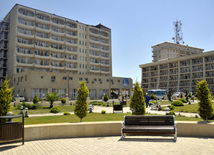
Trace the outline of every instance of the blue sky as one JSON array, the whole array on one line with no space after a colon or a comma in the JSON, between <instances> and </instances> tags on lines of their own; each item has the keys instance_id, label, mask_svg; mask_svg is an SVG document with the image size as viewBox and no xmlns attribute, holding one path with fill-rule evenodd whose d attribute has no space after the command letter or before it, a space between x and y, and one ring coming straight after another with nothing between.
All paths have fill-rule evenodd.
<instances>
[{"instance_id":1,"label":"blue sky","mask_svg":"<svg viewBox=\"0 0 214 155\"><path fill-rule=\"evenodd\" d=\"M1 0L0 3L1 8L0 11L0 20L4 17L16 3L51 13L78 21L90 25L96 25L100 23L112 29L112 50L113 76L126 77L131 77L135 83L136 80L141 81L141 71L138 65L152 62L152 51L151 46L166 41L173 42L171 38L174 36L174 30L173 23L176 19L182 21L183 37L186 45L202 48L206 51L214 50L214 18L213 20L214 12L214 0L144 0Z\"/></svg>"}]
</instances>

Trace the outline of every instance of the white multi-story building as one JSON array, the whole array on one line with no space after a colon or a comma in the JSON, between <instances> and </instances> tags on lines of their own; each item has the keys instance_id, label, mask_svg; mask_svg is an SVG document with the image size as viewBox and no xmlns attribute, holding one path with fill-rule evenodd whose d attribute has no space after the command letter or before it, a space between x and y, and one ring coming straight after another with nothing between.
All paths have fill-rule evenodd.
<instances>
[{"instance_id":1,"label":"white multi-story building","mask_svg":"<svg viewBox=\"0 0 214 155\"><path fill-rule=\"evenodd\" d=\"M91 98L100 98L106 92L109 96L112 91L117 91L119 94L130 93L132 86L132 78L112 77L112 61L111 38L111 29L99 24L95 26L86 24L42 11L16 4L6 16L0 24L0 76L1 84L6 73L11 81L11 85L14 86L14 95L19 94L25 96L30 101L37 93L40 98L48 92L58 91L62 94L68 94L72 98L76 97L76 93L80 81L84 80L89 89Z\"/></svg>"},{"instance_id":2,"label":"white multi-story building","mask_svg":"<svg viewBox=\"0 0 214 155\"><path fill-rule=\"evenodd\" d=\"M186 45L177 44L168 42L165 42L152 46L153 58L153 62L161 61L166 60L173 58L185 57L191 55L202 53L204 50L204 49L193 47Z\"/></svg>"},{"instance_id":3,"label":"white multi-story building","mask_svg":"<svg viewBox=\"0 0 214 155\"><path fill-rule=\"evenodd\" d=\"M191 54L181 57L181 56L177 58L170 58L166 60L153 62L154 63L143 64L139 66L142 70L142 87L146 93L149 89L164 89L168 90L171 89L173 93L174 92L185 92L186 88L187 90L196 92L197 81L204 80L206 79L208 83L208 86L211 92L214 93L214 51L211 51L207 52L203 52L205 53L198 52L198 54ZM199 51L203 51L202 49L191 47L188 50L188 46L180 45L173 45L175 43L169 43L174 46L177 46L181 48L179 49L185 49L186 47L186 51L194 50ZM172 51L177 49L172 48Z\"/></svg>"}]
</instances>

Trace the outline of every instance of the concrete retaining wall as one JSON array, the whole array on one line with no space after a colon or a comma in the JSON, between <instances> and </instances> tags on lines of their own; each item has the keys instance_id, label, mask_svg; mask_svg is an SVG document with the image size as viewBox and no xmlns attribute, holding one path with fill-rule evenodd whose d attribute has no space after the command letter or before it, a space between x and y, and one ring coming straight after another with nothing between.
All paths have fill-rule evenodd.
<instances>
[{"instance_id":1,"label":"concrete retaining wall","mask_svg":"<svg viewBox=\"0 0 214 155\"><path fill-rule=\"evenodd\" d=\"M58 138L62 138L83 137L87 137L108 136L118 136L120 135L121 127L121 121L114 121L112 122L99 122L77 123L66 123L50 124L28 125L25 126L25 140L38 140L43 139ZM207 123L209 124L194 122L185 122L181 121L183 122L177 122L177 126L178 136L183 137L183 136L190 137L213 137L214 139L214 123Z\"/></svg>"}]
</instances>

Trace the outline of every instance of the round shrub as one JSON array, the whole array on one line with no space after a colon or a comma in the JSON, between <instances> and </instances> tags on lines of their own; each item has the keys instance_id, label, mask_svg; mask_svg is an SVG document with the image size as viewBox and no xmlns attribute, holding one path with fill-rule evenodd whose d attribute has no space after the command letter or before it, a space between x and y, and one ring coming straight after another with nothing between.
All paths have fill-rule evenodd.
<instances>
[{"instance_id":1,"label":"round shrub","mask_svg":"<svg viewBox=\"0 0 214 155\"><path fill-rule=\"evenodd\" d=\"M174 106L184 106L183 102L179 100L175 100L177 101L173 101L172 104Z\"/></svg>"},{"instance_id":2,"label":"round shrub","mask_svg":"<svg viewBox=\"0 0 214 155\"><path fill-rule=\"evenodd\" d=\"M174 106L172 105L168 105L170 106L166 106L170 108L170 110L174 110Z\"/></svg>"},{"instance_id":3,"label":"round shrub","mask_svg":"<svg viewBox=\"0 0 214 155\"><path fill-rule=\"evenodd\" d=\"M32 104L30 108L31 109L38 109L39 108L39 104L37 103L33 104Z\"/></svg>"},{"instance_id":4,"label":"round shrub","mask_svg":"<svg viewBox=\"0 0 214 155\"><path fill-rule=\"evenodd\" d=\"M150 95L150 99L153 100L155 99L155 95L153 93Z\"/></svg>"},{"instance_id":5,"label":"round shrub","mask_svg":"<svg viewBox=\"0 0 214 155\"><path fill-rule=\"evenodd\" d=\"M33 99L33 103L35 104L39 102L39 97L38 99L37 93Z\"/></svg>"},{"instance_id":6,"label":"round shrub","mask_svg":"<svg viewBox=\"0 0 214 155\"><path fill-rule=\"evenodd\" d=\"M61 98L61 103L64 104L66 103L66 99L65 98Z\"/></svg>"},{"instance_id":7,"label":"round shrub","mask_svg":"<svg viewBox=\"0 0 214 155\"><path fill-rule=\"evenodd\" d=\"M176 116L176 115L174 111L171 111L170 110L169 115L173 115Z\"/></svg>"},{"instance_id":8,"label":"round shrub","mask_svg":"<svg viewBox=\"0 0 214 155\"><path fill-rule=\"evenodd\" d=\"M70 115L70 112L64 112L64 115Z\"/></svg>"},{"instance_id":9,"label":"round shrub","mask_svg":"<svg viewBox=\"0 0 214 155\"><path fill-rule=\"evenodd\" d=\"M52 113L56 113L60 112L60 109L57 107L52 107L50 112Z\"/></svg>"},{"instance_id":10,"label":"round shrub","mask_svg":"<svg viewBox=\"0 0 214 155\"><path fill-rule=\"evenodd\" d=\"M187 103L187 100L183 98L179 99L181 101L184 103Z\"/></svg>"},{"instance_id":11,"label":"round shrub","mask_svg":"<svg viewBox=\"0 0 214 155\"><path fill-rule=\"evenodd\" d=\"M107 103L103 103L102 106L107 106Z\"/></svg>"},{"instance_id":12,"label":"round shrub","mask_svg":"<svg viewBox=\"0 0 214 155\"><path fill-rule=\"evenodd\" d=\"M102 109L101 114L105 114L106 112L107 111L103 110Z\"/></svg>"},{"instance_id":13,"label":"round shrub","mask_svg":"<svg viewBox=\"0 0 214 155\"><path fill-rule=\"evenodd\" d=\"M108 95L106 93L103 99L106 103L109 99Z\"/></svg>"}]
</instances>

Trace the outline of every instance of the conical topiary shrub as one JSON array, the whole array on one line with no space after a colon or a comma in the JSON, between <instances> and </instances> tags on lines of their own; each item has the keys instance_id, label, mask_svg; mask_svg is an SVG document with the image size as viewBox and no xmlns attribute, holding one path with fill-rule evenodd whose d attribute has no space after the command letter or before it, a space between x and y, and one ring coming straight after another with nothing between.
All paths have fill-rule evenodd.
<instances>
[{"instance_id":1,"label":"conical topiary shrub","mask_svg":"<svg viewBox=\"0 0 214 155\"><path fill-rule=\"evenodd\" d=\"M137 81L134 85L134 92L132 96L131 95L130 104L130 110L131 110L133 115L145 115L146 109L146 105L143 92L143 89L141 89L139 84Z\"/></svg>"},{"instance_id":2,"label":"conical topiary shrub","mask_svg":"<svg viewBox=\"0 0 214 155\"><path fill-rule=\"evenodd\" d=\"M205 80L198 82L197 85L197 97L199 101L198 105L199 103L198 113L201 117L202 119L207 121L212 115L213 109L212 102L209 97L210 93L210 91L208 87L207 81Z\"/></svg>"},{"instance_id":3,"label":"conical topiary shrub","mask_svg":"<svg viewBox=\"0 0 214 155\"><path fill-rule=\"evenodd\" d=\"M85 85L85 81L81 81L83 82L80 82L80 87L78 88L78 92L76 104L74 112L76 116L77 115L80 119L80 122L82 122L82 118L86 117L86 116L88 112L88 105L87 98L89 94L89 92L87 86Z\"/></svg>"}]
</instances>

